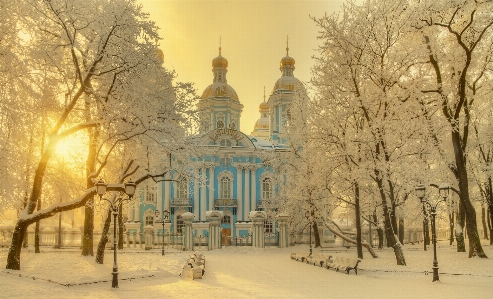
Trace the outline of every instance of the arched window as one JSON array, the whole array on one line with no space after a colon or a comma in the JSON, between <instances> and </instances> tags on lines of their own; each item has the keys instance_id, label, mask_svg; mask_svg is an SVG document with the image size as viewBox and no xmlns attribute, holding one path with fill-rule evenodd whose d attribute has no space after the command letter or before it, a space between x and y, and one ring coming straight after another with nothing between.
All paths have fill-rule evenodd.
<instances>
[{"instance_id":1,"label":"arched window","mask_svg":"<svg viewBox=\"0 0 493 299\"><path fill-rule=\"evenodd\" d=\"M230 140L226 139L220 141L220 146L225 147L230 147L232 146L232 142Z\"/></svg>"},{"instance_id":2,"label":"arched window","mask_svg":"<svg viewBox=\"0 0 493 299\"><path fill-rule=\"evenodd\" d=\"M230 199L232 194L231 193L231 180L227 177L222 177L220 181L220 197L223 199Z\"/></svg>"},{"instance_id":3,"label":"arched window","mask_svg":"<svg viewBox=\"0 0 493 299\"><path fill-rule=\"evenodd\" d=\"M154 222L154 220L155 216L147 215L145 217L145 226L149 226L147 225L153 226Z\"/></svg>"},{"instance_id":4,"label":"arched window","mask_svg":"<svg viewBox=\"0 0 493 299\"><path fill-rule=\"evenodd\" d=\"M272 183L270 178L268 177L263 179L262 180L262 198L263 200L267 200L271 198L272 196Z\"/></svg>"},{"instance_id":5,"label":"arched window","mask_svg":"<svg viewBox=\"0 0 493 299\"><path fill-rule=\"evenodd\" d=\"M178 215L176 221L176 232L178 233L182 233L183 231L184 225L185 227L184 222L182 218L181 215Z\"/></svg>"},{"instance_id":6,"label":"arched window","mask_svg":"<svg viewBox=\"0 0 493 299\"><path fill-rule=\"evenodd\" d=\"M183 179L179 181L178 180L177 185L176 198L181 199L189 198L188 197L188 183L186 179Z\"/></svg>"},{"instance_id":7,"label":"arched window","mask_svg":"<svg viewBox=\"0 0 493 299\"><path fill-rule=\"evenodd\" d=\"M152 203L154 203L156 200L156 187L157 186L148 184L147 186L146 184L145 199L146 201Z\"/></svg>"}]
</instances>

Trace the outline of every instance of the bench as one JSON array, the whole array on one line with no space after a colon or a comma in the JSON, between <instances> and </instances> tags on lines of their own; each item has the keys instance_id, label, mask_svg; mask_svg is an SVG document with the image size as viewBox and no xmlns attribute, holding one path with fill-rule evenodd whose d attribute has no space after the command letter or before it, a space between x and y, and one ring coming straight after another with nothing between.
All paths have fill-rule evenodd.
<instances>
[{"instance_id":1,"label":"bench","mask_svg":"<svg viewBox=\"0 0 493 299\"><path fill-rule=\"evenodd\" d=\"M307 251L301 250L296 253L292 253L291 255L291 259L295 259L297 261L305 262L308 257L309 257L310 253Z\"/></svg>"},{"instance_id":2,"label":"bench","mask_svg":"<svg viewBox=\"0 0 493 299\"><path fill-rule=\"evenodd\" d=\"M205 269L205 259L203 255L201 254L194 254L189 256L189 258L186 262L182 269L181 273L179 274L181 277L188 278L193 280L198 279L202 279L205 272L204 267Z\"/></svg>"},{"instance_id":3,"label":"bench","mask_svg":"<svg viewBox=\"0 0 493 299\"><path fill-rule=\"evenodd\" d=\"M323 253L316 253L311 256L307 257L307 263L313 264L315 266L319 265L320 267L324 267L331 258L332 257L328 255Z\"/></svg>"},{"instance_id":4,"label":"bench","mask_svg":"<svg viewBox=\"0 0 493 299\"><path fill-rule=\"evenodd\" d=\"M337 270L335 271L344 270L347 275L350 271L353 270L357 276L357 269L358 265L361 261L362 260L352 258L344 257L336 257L334 261L333 262L329 262L325 265L327 269L333 268Z\"/></svg>"},{"instance_id":5,"label":"bench","mask_svg":"<svg viewBox=\"0 0 493 299\"><path fill-rule=\"evenodd\" d=\"M189 261L189 262L193 262L202 268L202 269L205 268L205 259L203 255L201 254L194 254L190 256Z\"/></svg>"}]
</instances>

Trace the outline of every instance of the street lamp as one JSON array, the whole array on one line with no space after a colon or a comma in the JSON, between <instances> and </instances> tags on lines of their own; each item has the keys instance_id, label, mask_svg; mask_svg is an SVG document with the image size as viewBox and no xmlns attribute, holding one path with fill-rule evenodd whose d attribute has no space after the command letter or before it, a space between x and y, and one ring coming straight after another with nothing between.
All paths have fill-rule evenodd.
<instances>
[{"instance_id":1,"label":"street lamp","mask_svg":"<svg viewBox=\"0 0 493 299\"><path fill-rule=\"evenodd\" d=\"M312 223L311 220L308 224L310 229L309 230L309 234L310 252L309 256L312 256L312 241L311 237ZM309 218L310 218L311 214L310 211L307 211L306 213L306 217Z\"/></svg>"},{"instance_id":2,"label":"street lamp","mask_svg":"<svg viewBox=\"0 0 493 299\"><path fill-rule=\"evenodd\" d=\"M109 203L114 219L113 226L114 224L114 233L113 237L114 245L114 257L112 286L114 288L118 288L118 277L117 252L117 220L119 212L119 209L123 202L125 200L131 200L135 192L136 188L136 184L131 180L124 184L124 191L129 198L125 199L122 197L116 197L113 201L102 197L106 192L107 188L107 184L105 184L103 180L100 179L95 185L97 194L100 196L100 200L102 199L107 201Z\"/></svg>"},{"instance_id":3,"label":"street lamp","mask_svg":"<svg viewBox=\"0 0 493 299\"><path fill-rule=\"evenodd\" d=\"M442 202L446 202L447 198L449 195L450 186L446 183L442 183L438 188L439 190L439 194L443 198L432 203L424 199L426 187L422 184L418 185L415 189L416 195L420 200L423 205L427 205L431 212L432 220L432 241L434 249L433 270L433 282L439 281L437 253L436 252L436 245L437 241L436 234L436 226L435 222L436 212L437 206Z\"/></svg>"},{"instance_id":4,"label":"street lamp","mask_svg":"<svg viewBox=\"0 0 493 299\"><path fill-rule=\"evenodd\" d=\"M164 229L165 223L169 216L169 212L166 208L163 213L164 214L163 217L159 217L161 216L159 210L156 210L155 213L156 219L160 218L164 219L162 221L158 221L156 220L157 223L162 222L162 228L163 226L162 233L162 256L166 255L165 254L164 247Z\"/></svg>"}]
</instances>

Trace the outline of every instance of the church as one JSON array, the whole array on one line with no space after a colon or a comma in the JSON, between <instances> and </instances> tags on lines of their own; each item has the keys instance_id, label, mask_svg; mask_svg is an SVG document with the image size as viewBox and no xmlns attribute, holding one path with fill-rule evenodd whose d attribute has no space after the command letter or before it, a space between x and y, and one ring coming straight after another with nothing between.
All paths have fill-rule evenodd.
<instances>
[{"instance_id":1,"label":"church","mask_svg":"<svg viewBox=\"0 0 493 299\"><path fill-rule=\"evenodd\" d=\"M125 225L127 232L141 234L147 228L153 228L153 235L178 235L182 233L185 225L182 215L192 215L193 219L192 227L194 236L207 237L209 233L209 216L212 211L217 211L220 216L220 231L223 245L229 245L231 240L245 237L250 234L251 226L250 212L263 210L266 202L275 199L275 192L279 192L279 187L276 183L276 175L270 167L264 163L266 157L275 151L286 147L286 141L279 136L288 117L290 104L294 99L296 91L306 92L304 85L293 74L295 67L295 60L289 56L289 47L286 48L286 56L281 59L280 66L281 76L275 83L267 101L264 99L259 106L260 117L249 135L241 131L240 122L243 106L234 88L227 82L228 61L221 53L219 46L219 55L212 60L213 83L206 87L197 105L201 120L201 138L198 145L201 155L190 160L187 166L192 170L188 177L171 171L162 181L151 181L141 188L139 195L129 208L127 221ZM275 235L276 220L268 217L264 221L264 230L266 234Z\"/></svg>"}]
</instances>

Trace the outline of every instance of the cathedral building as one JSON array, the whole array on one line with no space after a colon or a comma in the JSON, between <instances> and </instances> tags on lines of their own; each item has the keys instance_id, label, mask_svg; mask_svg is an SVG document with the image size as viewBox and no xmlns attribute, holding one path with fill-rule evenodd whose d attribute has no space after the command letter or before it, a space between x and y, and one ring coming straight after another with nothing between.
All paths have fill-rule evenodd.
<instances>
[{"instance_id":1,"label":"cathedral building","mask_svg":"<svg viewBox=\"0 0 493 299\"><path fill-rule=\"evenodd\" d=\"M300 88L305 91L303 84L293 75L295 60L288 55L289 48L286 48L286 56L281 59L280 64L281 77L276 81L267 101L264 88L264 99L259 108L260 115L250 135L241 131L240 122L243 106L237 93L227 80L228 60L222 56L220 47L218 56L212 60L213 83L206 87L197 105L200 114L202 137L198 146L202 155L193 157L189 163L191 173L188 177L172 172L160 182L149 182L147 186L140 188L140 198L129 209L126 227L127 231L142 232L147 228L153 227L155 235L180 234L184 227L183 214L193 213L193 233L196 237L209 235L208 216L212 211L218 211L222 217L220 223L223 245L228 245L232 237L246 237L251 227L250 211L263 211L265 202L274 198L279 189L276 183L276 176L272 169L263 162L273 151L286 147L286 141L280 138L285 122L289 117L289 105L294 99L296 90ZM264 223L265 233L275 233L276 220L267 218ZM169 215L164 226L155 222L164 216L163 210Z\"/></svg>"}]
</instances>

